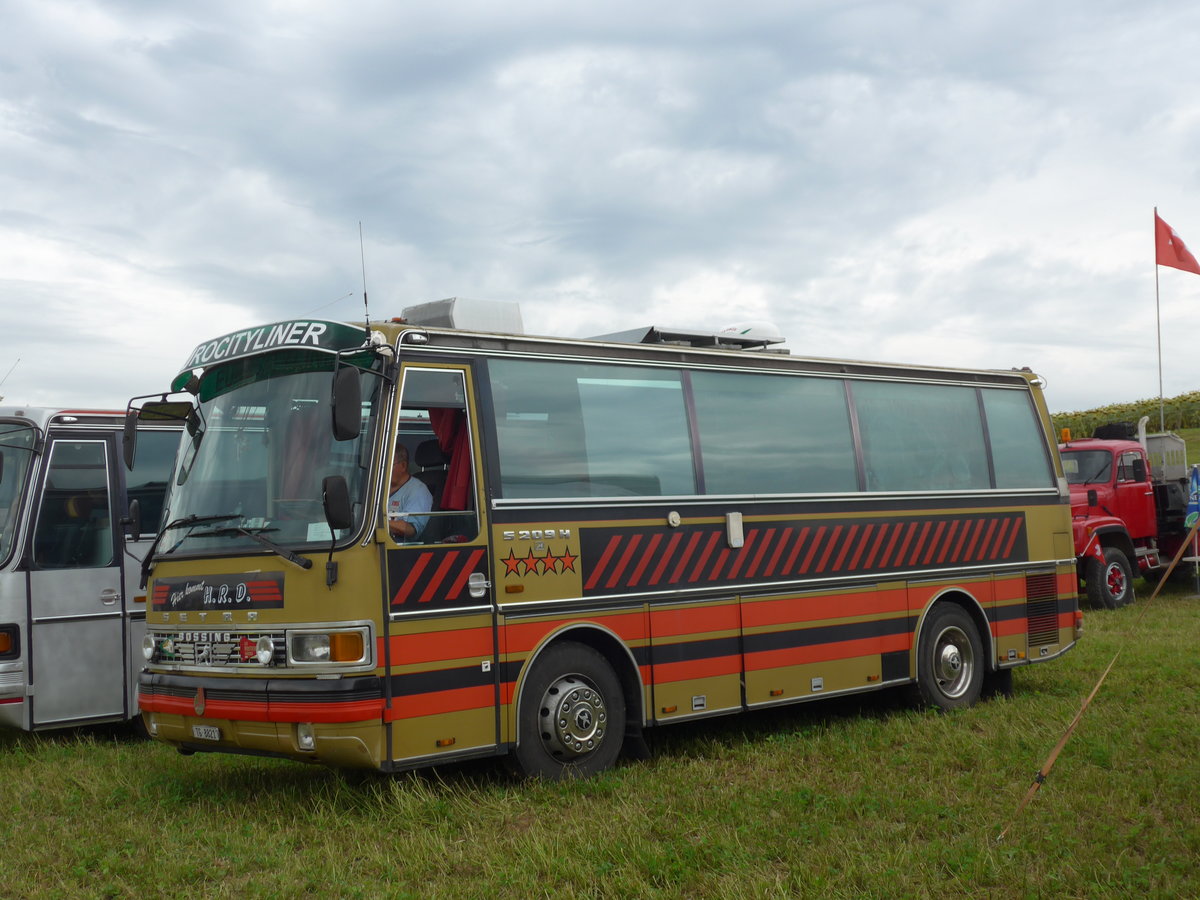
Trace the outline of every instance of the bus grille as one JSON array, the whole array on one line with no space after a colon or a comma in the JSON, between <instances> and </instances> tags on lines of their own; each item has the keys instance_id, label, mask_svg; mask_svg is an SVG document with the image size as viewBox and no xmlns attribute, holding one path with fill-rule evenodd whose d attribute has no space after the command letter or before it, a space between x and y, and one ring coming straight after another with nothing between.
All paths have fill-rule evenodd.
<instances>
[{"instance_id":1,"label":"bus grille","mask_svg":"<svg viewBox=\"0 0 1200 900\"><path fill-rule=\"evenodd\" d=\"M1026 596L1027 637L1029 649L1059 642L1058 617L1058 601L1056 589L1056 576L1051 573L1027 576Z\"/></svg>"},{"instance_id":2,"label":"bus grille","mask_svg":"<svg viewBox=\"0 0 1200 900\"><path fill-rule=\"evenodd\" d=\"M281 667L286 665L285 633L281 632L213 632L152 633L156 648L152 663L194 667L221 667L243 665L257 665L256 661L242 657L242 641L247 640L251 646L262 636L270 636L274 644L274 657L271 665Z\"/></svg>"}]
</instances>

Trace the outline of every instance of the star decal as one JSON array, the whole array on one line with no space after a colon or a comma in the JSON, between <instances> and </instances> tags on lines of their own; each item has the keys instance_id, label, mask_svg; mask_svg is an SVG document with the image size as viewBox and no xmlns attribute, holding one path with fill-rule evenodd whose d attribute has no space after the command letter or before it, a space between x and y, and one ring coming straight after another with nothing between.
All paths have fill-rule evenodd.
<instances>
[{"instance_id":1,"label":"star decal","mask_svg":"<svg viewBox=\"0 0 1200 900\"><path fill-rule=\"evenodd\" d=\"M531 548L527 556L519 561L524 567L524 575L532 571L536 574L542 574L538 567L539 562L542 558L536 557Z\"/></svg>"},{"instance_id":2,"label":"star decal","mask_svg":"<svg viewBox=\"0 0 1200 900\"><path fill-rule=\"evenodd\" d=\"M501 560L504 564L506 569L505 574L505 578L509 575L520 576L519 565L524 561L516 557L514 552L510 549L509 556Z\"/></svg>"},{"instance_id":3,"label":"star decal","mask_svg":"<svg viewBox=\"0 0 1200 900\"><path fill-rule=\"evenodd\" d=\"M504 577L512 576L521 577L532 574L538 576L577 571L576 566L579 556L571 553L569 545L564 545L563 553L556 556L548 546L543 556L536 555L531 547L523 557L518 557L511 547L508 556L500 559L505 567Z\"/></svg>"}]
</instances>

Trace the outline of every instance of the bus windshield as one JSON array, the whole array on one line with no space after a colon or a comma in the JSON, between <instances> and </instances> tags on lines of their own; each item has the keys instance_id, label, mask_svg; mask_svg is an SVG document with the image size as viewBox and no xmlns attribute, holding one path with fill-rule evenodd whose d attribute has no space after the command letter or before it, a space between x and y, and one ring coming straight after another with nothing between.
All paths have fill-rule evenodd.
<instances>
[{"instance_id":1,"label":"bus windshield","mask_svg":"<svg viewBox=\"0 0 1200 900\"><path fill-rule=\"evenodd\" d=\"M7 560L12 550L17 530L22 501L38 432L30 424L11 422L0 422L0 565Z\"/></svg>"},{"instance_id":2,"label":"bus windshield","mask_svg":"<svg viewBox=\"0 0 1200 900\"><path fill-rule=\"evenodd\" d=\"M206 372L199 385L199 425L185 441L169 497L165 519L169 524L158 553L200 554L263 550L264 540L287 548L326 546L357 531L361 520L381 378L375 372L359 369L363 399L358 438L340 442L333 439L331 405L333 374L330 356L296 351L229 362ZM331 533L325 517L322 499L322 480L335 474L345 478L357 519L351 528Z\"/></svg>"},{"instance_id":3,"label":"bus windshield","mask_svg":"<svg viewBox=\"0 0 1200 900\"><path fill-rule=\"evenodd\" d=\"M1111 453L1106 450L1088 450L1084 451L1062 451L1061 456L1068 483L1073 484L1106 483L1110 480L1112 458Z\"/></svg>"}]
</instances>

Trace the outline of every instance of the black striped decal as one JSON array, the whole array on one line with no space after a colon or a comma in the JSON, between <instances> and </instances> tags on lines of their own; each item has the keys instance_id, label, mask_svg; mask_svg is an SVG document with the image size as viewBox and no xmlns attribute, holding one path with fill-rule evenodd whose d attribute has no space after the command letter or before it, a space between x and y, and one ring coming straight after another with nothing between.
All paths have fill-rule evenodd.
<instances>
[{"instance_id":1,"label":"black striped decal","mask_svg":"<svg viewBox=\"0 0 1200 900\"><path fill-rule=\"evenodd\" d=\"M757 524L746 527L744 547L729 549L723 525L699 526L649 532L643 527L581 530L584 595L646 591L691 585L704 586L740 584L789 579L871 574L1026 561L1028 556L1023 513L990 513L897 518L816 520L803 523Z\"/></svg>"}]
</instances>

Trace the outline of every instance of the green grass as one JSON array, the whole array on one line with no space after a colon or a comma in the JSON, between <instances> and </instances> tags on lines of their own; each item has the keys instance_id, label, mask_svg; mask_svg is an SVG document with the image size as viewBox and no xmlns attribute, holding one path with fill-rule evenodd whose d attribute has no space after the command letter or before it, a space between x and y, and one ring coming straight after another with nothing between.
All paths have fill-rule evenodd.
<instances>
[{"instance_id":1,"label":"green grass","mask_svg":"<svg viewBox=\"0 0 1200 900\"><path fill-rule=\"evenodd\" d=\"M1016 672L1014 696L951 715L913 711L892 692L664 729L653 734L653 759L624 764L592 781L560 784L514 782L493 762L446 767L412 775L355 779L294 763L229 756L183 757L117 729L0 737L0 771L8 813L0 827L0 896L427 897L1167 897L1200 896L1200 788L1196 774L1200 752L1200 607L1191 578L1183 576L1153 603L1086 614L1084 641L1063 659ZM1038 795L1014 822L1017 805L1100 673L1119 650L1119 660Z\"/></svg>"}]
</instances>

